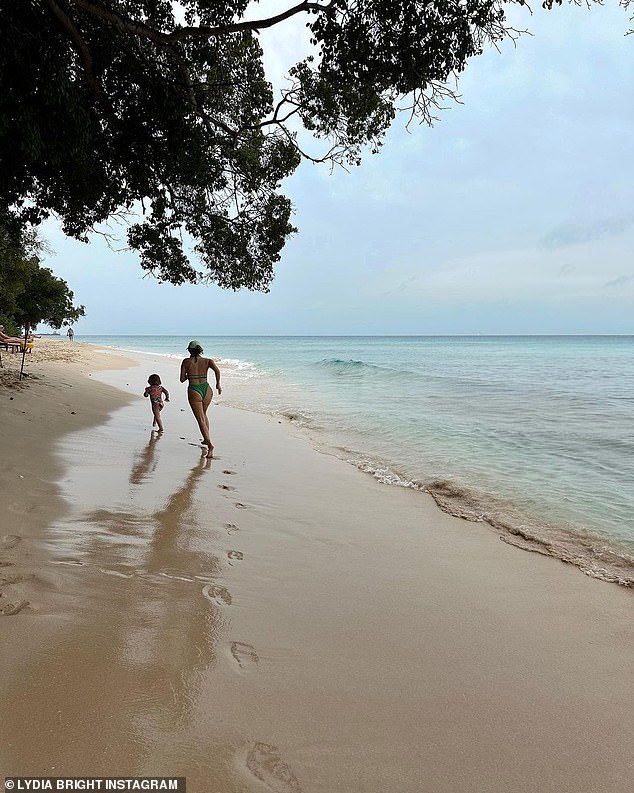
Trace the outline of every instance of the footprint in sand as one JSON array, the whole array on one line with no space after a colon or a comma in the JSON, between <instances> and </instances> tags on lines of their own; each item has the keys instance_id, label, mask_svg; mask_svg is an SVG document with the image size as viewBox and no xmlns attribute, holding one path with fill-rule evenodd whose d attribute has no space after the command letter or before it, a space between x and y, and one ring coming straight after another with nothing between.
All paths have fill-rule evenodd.
<instances>
[{"instance_id":1,"label":"footprint in sand","mask_svg":"<svg viewBox=\"0 0 634 793\"><path fill-rule=\"evenodd\" d=\"M246 505L240 502L236 502L235 505L236 508L241 509L246 509L247 507Z\"/></svg>"},{"instance_id":2,"label":"footprint in sand","mask_svg":"<svg viewBox=\"0 0 634 793\"><path fill-rule=\"evenodd\" d=\"M232 597L228 590L224 587L217 585L207 584L202 590L203 595L210 601L217 605L231 605L232 601Z\"/></svg>"},{"instance_id":3,"label":"footprint in sand","mask_svg":"<svg viewBox=\"0 0 634 793\"><path fill-rule=\"evenodd\" d=\"M234 491L237 489L234 487L223 483L218 485L218 488L228 491Z\"/></svg>"},{"instance_id":4,"label":"footprint in sand","mask_svg":"<svg viewBox=\"0 0 634 793\"><path fill-rule=\"evenodd\" d=\"M21 541L21 537L16 535L4 535L0 541L0 547L6 549L10 549L14 547Z\"/></svg>"},{"instance_id":5,"label":"footprint in sand","mask_svg":"<svg viewBox=\"0 0 634 793\"><path fill-rule=\"evenodd\" d=\"M244 556L245 555L241 552L233 550L229 550L227 554L229 560L243 560Z\"/></svg>"},{"instance_id":6,"label":"footprint in sand","mask_svg":"<svg viewBox=\"0 0 634 793\"><path fill-rule=\"evenodd\" d=\"M241 642L233 641L230 647L232 656L242 669L252 668L259 663L259 657L254 647L249 644Z\"/></svg>"},{"instance_id":7,"label":"footprint in sand","mask_svg":"<svg viewBox=\"0 0 634 793\"><path fill-rule=\"evenodd\" d=\"M227 469L222 471L222 474L232 475L236 475L237 473L237 472L230 470Z\"/></svg>"},{"instance_id":8,"label":"footprint in sand","mask_svg":"<svg viewBox=\"0 0 634 793\"><path fill-rule=\"evenodd\" d=\"M17 603L8 603L0 608L0 615L5 616L11 616L19 613L24 608L29 605L29 601L25 600L22 600Z\"/></svg>"},{"instance_id":9,"label":"footprint in sand","mask_svg":"<svg viewBox=\"0 0 634 793\"><path fill-rule=\"evenodd\" d=\"M224 527L229 535L239 530L239 528L236 524L230 523L226 523L225 522Z\"/></svg>"},{"instance_id":10,"label":"footprint in sand","mask_svg":"<svg viewBox=\"0 0 634 793\"><path fill-rule=\"evenodd\" d=\"M302 789L296 777L291 769L281 758L277 747L263 743L257 742L249 747L246 761L247 767L254 776L276 793L301 793Z\"/></svg>"},{"instance_id":11,"label":"footprint in sand","mask_svg":"<svg viewBox=\"0 0 634 793\"><path fill-rule=\"evenodd\" d=\"M9 585L18 583L34 579L36 575L32 574L17 575L13 576L0 576L0 585Z\"/></svg>"}]
</instances>

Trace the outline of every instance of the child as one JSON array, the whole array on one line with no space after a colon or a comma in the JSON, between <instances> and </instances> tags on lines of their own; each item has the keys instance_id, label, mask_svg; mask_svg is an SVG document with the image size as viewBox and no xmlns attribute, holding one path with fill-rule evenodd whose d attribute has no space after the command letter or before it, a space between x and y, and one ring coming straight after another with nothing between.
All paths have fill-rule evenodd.
<instances>
[{"instance_id":1,"label":"child","mask_svg":"<svg viewBox=\"0 0 634 793\"><path fill-rule=\"evenodd\" d=\"M150 397L150 402L154 417L153 426L158 426L158 432L162 433L164 429L161 419L160 413L164 406L163 399L163 393L165 396L165 401L170 401L169 392L162 386L160 377L156 374L151 374L148 379L148 385L145 390L144 397Z\"/></svg>"}]
</instances>

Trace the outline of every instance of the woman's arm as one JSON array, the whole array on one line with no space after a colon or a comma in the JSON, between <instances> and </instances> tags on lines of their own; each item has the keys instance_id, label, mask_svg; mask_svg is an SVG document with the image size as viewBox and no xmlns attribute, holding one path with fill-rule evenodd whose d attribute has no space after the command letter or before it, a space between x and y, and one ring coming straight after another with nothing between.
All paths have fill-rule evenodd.
<instances>
[{"instance_id":1,"label":"woman's arm","mask_svg":"<svg viewBox=\"0 0 634 793\"><path fill-rule=\"evenodd\" d=\"M219 394L221 394L222 390L220 382L220 371L218 367L212 359L209 359L209 368L213 370L215 375L216 383L216 389Z\"/></svg>"},{"instance_id":2,"label":"woman's arm","mask_svg":"<svg viewBox=\"0 0 634 793\"><path fill-rule=\"evenodd\" d=\"M186 381L187 379L187 374L185 368L185 364L188 359L183 359L180 370L180 382L182 383Z\"/></svg>"}]
</instances>

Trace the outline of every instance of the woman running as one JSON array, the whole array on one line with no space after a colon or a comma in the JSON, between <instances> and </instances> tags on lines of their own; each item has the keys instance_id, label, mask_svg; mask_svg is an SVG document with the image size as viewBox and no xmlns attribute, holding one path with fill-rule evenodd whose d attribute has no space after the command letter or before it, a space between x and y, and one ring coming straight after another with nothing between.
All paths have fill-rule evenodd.
<instances>
[{"instance_id":1,"label":"woman running","mask_svg":"<svg viewBox=\"0 0 634 793\"><path fill-rule=\"evenodd\" d=\"M223 393L220 383L220 371L213 360L202 356L203 348L197 340L191 340L187 347L190 357L183 359L181 364L180 377L181 382L188 381L187 395L190 406L198 424L203 438L203 443L207 448L207 457L212 458L214 448L209 436L209 422L206 414L214 393L207 380L207 373L210 368L215 373L216 388L219 394Z\"/></svg>"}]
</instances>

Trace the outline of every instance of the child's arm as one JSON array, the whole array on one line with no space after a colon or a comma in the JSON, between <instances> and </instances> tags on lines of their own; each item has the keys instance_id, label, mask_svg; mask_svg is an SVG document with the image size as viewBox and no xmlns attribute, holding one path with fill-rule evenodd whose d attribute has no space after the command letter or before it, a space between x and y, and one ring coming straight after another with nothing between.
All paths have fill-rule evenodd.
<instances>
[{"instance_id":1,"label":"child's arm","mask_svg":"<svg viewBox=\"0 0 634 793\"><path fill-rule=\"evenodd\" d=\"M169 393L168 390L163 387L162 390L165 395L166 400L164 401L170 401Z\"/></svg>"},{"instance_id":2,"label":"child's arm","mask_svg":"<svg viewBox=\"0 0 634 793\"><path fill-rule=\"evenodd\" d=\"M149 387L146 387L143 395L144 397L148 397L149 395Z\"/></svg>"}]
</instances>

